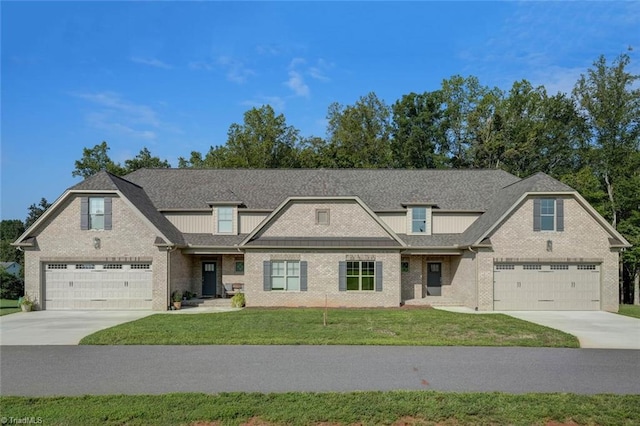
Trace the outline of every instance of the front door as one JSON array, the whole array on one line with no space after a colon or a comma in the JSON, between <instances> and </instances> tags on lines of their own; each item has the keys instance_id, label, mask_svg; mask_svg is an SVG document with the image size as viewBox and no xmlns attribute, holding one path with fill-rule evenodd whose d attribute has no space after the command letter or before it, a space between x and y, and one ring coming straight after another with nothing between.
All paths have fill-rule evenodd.
<instances>
[{"instance_id":1,"label":"front door","mask_svg":"<svg viewBox=\"0 0 640 426\"><path fill-rule=\"evenodd\" d=\"M441 296L441 280L442 276L441 269L441 263L427 263L427 296Z\"/></svg>"},{"instance_id":2,"label":"front door","mask_svg":"<svg viewBox=\"0 0 640 426\"><path fill-rule=\"evenodd\" d=\"M202 264L202 296L216 296L217 281L216 262L207 262Z\"/></svg>"}]
</instances>

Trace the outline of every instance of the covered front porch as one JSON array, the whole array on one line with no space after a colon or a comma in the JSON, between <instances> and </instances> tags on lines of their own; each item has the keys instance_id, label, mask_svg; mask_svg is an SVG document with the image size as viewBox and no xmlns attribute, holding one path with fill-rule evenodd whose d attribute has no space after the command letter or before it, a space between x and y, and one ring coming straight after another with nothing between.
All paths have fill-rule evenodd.
<instances>
[{"instance_id":1,"label":"covered front porch","mask_svg":"<svg viewBox=\"0 0 640 426\"><path fill-rule=\"evenodd\" d=\"M467 306L467 299L462 285L457 282L463 273L461 266L462 257L460 253L453 254L404 254L401 259L401 303L410 306Z\"/></svg>"},{"instance_id":2,"label":"covered front porch","mask_svg":"<svg viewBox=\"0 0 640 426\"><path fill-rule=\"evenodd\" d=\"M244 254L240 253L231 254L195 253L176 253L172 256L171 271L171 280L170 284L171 292L176 291L189 292L194 300L221 299L226 299L231 297L235 294L244 290L245 281L244 268Z\"/></svg>"}]
</instances>

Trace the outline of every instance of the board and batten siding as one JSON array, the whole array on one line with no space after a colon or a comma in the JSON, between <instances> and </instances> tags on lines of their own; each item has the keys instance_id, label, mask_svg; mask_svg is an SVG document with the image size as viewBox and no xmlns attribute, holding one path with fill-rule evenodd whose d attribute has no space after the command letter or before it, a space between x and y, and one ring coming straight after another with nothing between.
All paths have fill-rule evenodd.
<instances>
[{"instance_id":1,"label":"board and batten siding","mask_svg":"<svg viewBox=\"0 0 640 426\"><path fill-rule=\"evenodd\" d=\"M434 210L432 217L432 234L453 234L462 233L482 214L478 213L436 213Z\"/></svg>"},{"instance_id":2,"label":"board and batten siding","mask_svg":"<svg viewBox=\"0 0 640 426\"><path fill-rule=\"evenodd\" d=\"M388 226L396 233L406 233L407 223L407 214L404 212L395 212L393 213L378 213L378 217Z\"/></svg>"},{"instance_id":3,"label":"board and batten siding","mask_svg":"<svg viewBox=\"0 0 640 426\"><path fill-rule=\"evenodd\" d=\"M212 233L214 232L212 212L165 212L164 215L180 232L189 233Z\"/></svg>"},{"instance_id":4,"label":"board and batten siding","mask_svg":"<svg viewBox=\"0 0 640 426\"><path fill-rule=\"evenodd\" d=\"M266 213L244 212L239 212L239 234L247 234L252 232L263 220L267 218L268 214Z\"/></svg>"}]
</instances>

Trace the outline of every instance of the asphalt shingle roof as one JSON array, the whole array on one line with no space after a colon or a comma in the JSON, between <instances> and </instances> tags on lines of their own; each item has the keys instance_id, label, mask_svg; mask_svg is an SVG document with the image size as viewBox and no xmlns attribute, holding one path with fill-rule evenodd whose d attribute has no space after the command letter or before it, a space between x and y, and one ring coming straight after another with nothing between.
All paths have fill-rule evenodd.
<instances>
[{"instance_id":1,"label":"asphalt shingle roof","mask_svg":"<svg viewBox=\"0 0 640 426\"><path fill-rule=\"evenodd\" d=\"M199 169L142 169L125 176L127 180L142 187L158 209L206 209L209 201L242 201L248 209L274 209L288 197L299 196L359 196L373 211L400 210L403 203L422 202L434 204L443 209L474 210L487 210L499 189L518 181L517 177L501 170L419 170L369 169Z\"/></svg>"},{"instance_id":2,"label":"asphalt shingle roof","mask_svg":"<svg viewBox=\"0 0 640 426\"><path fill-rule=\"evenodd\" d=\"M141 169L121 178L102 171L69 189L74 190L120 190L173 244L201 246L234 246L240 243L246 235L230 236L218 236L207 234L182 234L161 214L161 210L195 210L208 209L211 202L242 202L243 208L273 210L289 197L318 197L357 196L374 211L402 210L404 205L414 203L427 203L444 210L479 211L485 212L462 234L447 234L426 236L398 235L410 247L451 247L472 245L488 231L514 204L526 192L574 192L572 188L542 173L521 179L501 170L439 170L351 169Z\"/></svg>"}]
</instances>

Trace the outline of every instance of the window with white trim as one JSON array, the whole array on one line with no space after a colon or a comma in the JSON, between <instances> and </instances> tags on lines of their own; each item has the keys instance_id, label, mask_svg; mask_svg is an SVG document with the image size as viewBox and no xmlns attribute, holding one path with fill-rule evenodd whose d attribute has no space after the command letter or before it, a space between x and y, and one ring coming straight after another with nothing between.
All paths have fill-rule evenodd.
<instances>
[{"instance_id":1,"label":"window with white trim","mask_svg":"<svg viewBox=\"0 0 640 426\"><path fill-rule=\"evenodd\" d=\"M426 207L412 207L412 233L427 233L427 211Z\"/></svg>"},{"instance_id":2,"label":"window with white trim","mask_svg":"<svg viewBox=\"0 0 640 426\"><path fill-rule=\"evenodd\" d=\"M274 260L271 263L271 290L292 291L300 291L300 261Z\"/></svg>"},{"instance_id":3,"label":"window with white trim","mask_svg":"<svg viewBox=\"0 0 640 426\"><path fill-rule=\"evenodd\" d=\"M555 224L555 216L556 218L555 209L556 199L542 199L540 203L540 226L542 231L553 231L556 229Z\"/></svg>"},{"instance_id":4,"label":"window with white trim","mask_svg":"<svg viewBox=\"0 0 640 426\"><path fill-rule=\"evenodd\" d=\"M356 291L360 290L365 291L373 291L375 288L375 261L346 261L346 290L351 291Z\"/></svg>"},{"instance_id":5,"label":"window with white trim","mask_svg":"<svg viewBox=\"0 0 640 426\"><path fill-rule=\"evenodd\" d=\"M218 213L217 218L217 229L218 233L233 233L233 207L218 207L217 212Z\"/></svg>"},{"instance_id":6,"label":"window with white trim","mask_svg":"<svg viewBox=\"0 0 640 426\"><path fill-rule=\"evenodd\" d=\"M105 199L102 197L89 197L89 229L93 229L100 230L105 229Z\"/></svg>"}]
</instances>

